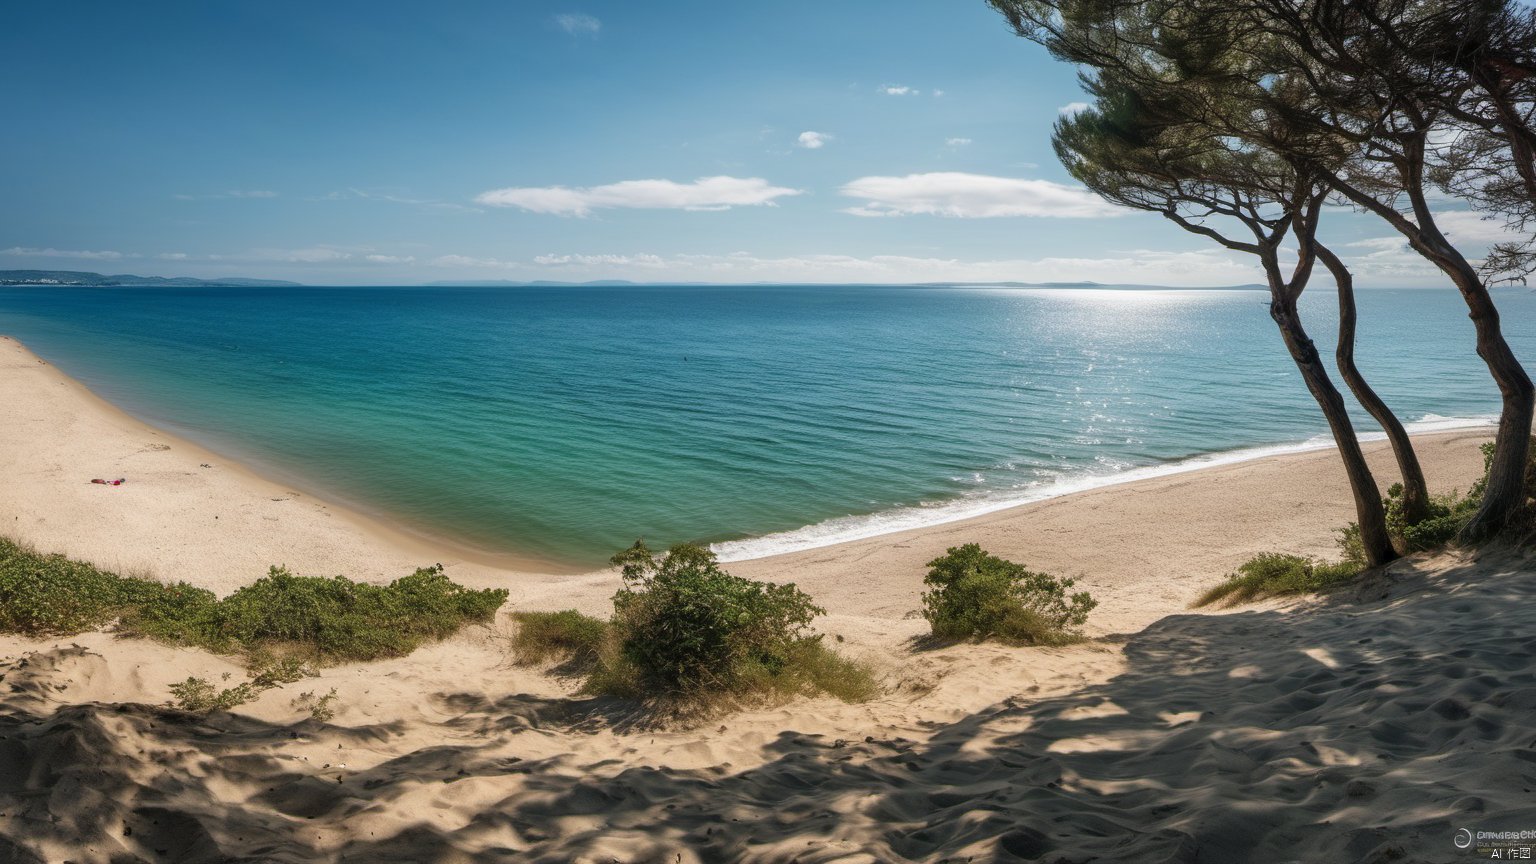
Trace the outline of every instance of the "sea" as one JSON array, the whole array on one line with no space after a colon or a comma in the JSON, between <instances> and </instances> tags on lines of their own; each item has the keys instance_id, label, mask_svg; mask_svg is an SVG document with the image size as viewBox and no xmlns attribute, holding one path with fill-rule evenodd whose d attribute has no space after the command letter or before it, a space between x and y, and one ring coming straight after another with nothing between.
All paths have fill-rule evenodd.
<instances>
[{"instance_id":1,"label":"sea","mask_svg":"<svg viewBox=\"0 0 1536 864\"><path fill-rule=\"evenodd\" d=\"M1330 446L1326 425L1279 339L1263 291L1007 287L1003 286L628 286L244 288L0 287L0 329L128 413L315 494L362 509L427 535L571 568L594 567L639 538L656 548L683 541L710 543L729 562L952 520L1087 488L1274 453ZM1499 409L1498 392L1473 349L1473 332L1460 296L1448 289L1360 290L1359 366L1411 430L1487 425ZM1495 293L1516 355L1536 363L1536 293L1512 287ZM1315 289L1304 299L1302 312L1324 357L1332 357L1337 298ZM1378 439L1381 431L1356 407L1358 429Z\"/></svg>"}]
</instances>

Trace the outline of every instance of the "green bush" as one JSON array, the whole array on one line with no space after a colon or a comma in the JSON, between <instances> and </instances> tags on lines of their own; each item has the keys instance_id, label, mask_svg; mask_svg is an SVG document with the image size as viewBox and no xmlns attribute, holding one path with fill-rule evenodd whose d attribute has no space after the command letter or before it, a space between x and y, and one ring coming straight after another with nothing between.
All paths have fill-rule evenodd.
<instances>
[{"instance_id":1,"label":"green bush","mask_svg":"<svg viewBox=\"0 0 1536 864\"><path fill-rule=\"evenodd\" d=\"M171 686L171 706L193 713L206 713L216 710L226 710L255 700L264 692L315 674L313 670L295 658L275 658L268 656L253 663L248 680L232 687L220 689L205 679L192 677ZM225 672L223 679L227 681L231 675Z\"/></svg>"},{"instance_id":2,"label":"green bush","mask_svg":"<svg viewBox=\"0 0 1536 864\"><path fill-rule=\"evenodd\" d=\"M1481 445L1484 462L1484 471L1463 496L1456 493L1430 496L1426 517L1415 523L1409 523L1404 516L1402 501L1403 484L1393 484L1383 501L1386 511L1387 528L1403 552L1411 552L1438 549L1453 541L1471 520L1480 506L1487 486L1495 445L1490 441ZM1516 516L1516 520L1529 523L1531 517L1529 499L1536 490L1536 438L1533 438L1524 481L1527 492L1527 502L1523 513Z\"/></svg>"},{"instance_id":3,"label":"green bush","mask_svg":"<svg viewBox=\"0 0 1536 864\"><path fill-rule=\"evenodd\" d=\"M607 622L569 610L552 613L520 613L514 616L521 626L512 643L518 662L530 663L561 657L574 661L586 678L582 690L650 701L673 708L706 707L721 698L754 699L823 693L852 702L872 697L878 689L869 668L830 651L808 625L823 612L798 588L737 578L720 568L714 553L693 544L676 545L660 558L639 542L612 559L623 573L624 587L614 596L614 616Z\"/></svg>"},{"instance_id":4,"label":"green bush","mask_svg":"<svg viewBox=\"0 0 1536 864\"><path fill-rule=\"evenodd\" d=\"M328 693L318 696L313 692L305 692L291 702L291 707L308 714L312 719L323 722L327 722L335 718L335 704L338 698L337 688L331 688Z\"/></svg>"},{"instance_id":5,"label":"green bush","mask_svg":"<svg viewBox=\"0 0 1536 864\"><path fill-rule=\"evenodd\" d=\"M806 632L812 620L825 612L793 584L778 585L734 577L719 567L715 555L701 546L679 544L658 560L641 542L612 559L621 569L626 586L614 596L615 622L626 659L633 664L645 691L734 690L749 676L780 670L787 662L791 646L811 638Z\"/></svg>"},{"instance_id":6,"label":"green bush","mask_svg":"<svg viewBox=\"0 0 1536 864\"><path fill-rule=\"evenodd\" d=\"M225 653L250 653L257 657L274 650L295 653L327 663L405 655L426 640L446 638L467 623L489 621L508 595L505 589L469 590L448 580L440 565L419 570L384 587L353 582L344 578L299 577L274 566L267 576L221 600L205 589L119 576L59 555L43 555L0 537L0 631L35 635L70 635L117 622L125 633Z\"/></svg>"},{"instance_id":7,"label":"green bush","mask_svg":"<svg viewBox=\"0 0 1536 864\"><path fill-rule=\"evenodd\" d=\"M1262 598L1325 591L1353 579L1363 568L1361 564L1351 561L1328 563L1300 556L1280 553L1262 553L1241 565L1221 583L1205 592L1193 605L1199 607L1219 602L1227 606Z\"/></svg>"},{"instance_id":8,"label":"green bush","mask_svg":"<svg viewBox=\"0 0 1536 864\"><path fill-rule=\"evenodd\" d=\"M12 632L32 636L64 636L98 628L142 607L173 608L214 602L212 593L183 584L166 584L145 579L118 576L59 554L41 554L9 539L0 538L0 632Z\"/></svg>"},{"instance_id":9,"label":"green bush","mask_svg":"<svg viewBox=\"0 0 1536 864\"><path fill-rule=\"evenodd\" d=\"M931 589L923 595L923 616L929 621L933 637L945 640L993 638L1017 644L1058 645L1082 640L1080 628L1097 603L1087 592L1068 593L1075 581L1028 570L1022 565L988 554L976 543L948 549L947 554L928 563L930 570L924 581Z\"/></svg>"},{"instance_id":10,"label":"green bush","mask_svg":"<svg viewBox=\"0 0 1536 864\"><path fill-rule=\"evenodd\" d=\"M516 662L524 664L538 664L553 660L566 660L574 663L578 669L589 670L597 660L610 633L609 622L572 610L564 610L556 612L516 612L510 616L519 625L512 639L512 646Z\"/></svg>"},{"instance_id":11,"label":"green bush","mask_svg":"<svg viewBox=\"0 0 1536 864\"><path fill-rule=\"evenodd\" d=\"M383 586L355 582L339 576L330 579L294 576L283 568L271 568L269 575L225 598L206 620L205 642L215 645L293 647L325 661L369 660L408 654L425 641L446 638L468 623L489 621L508 596L505 589L470 590L450 581L437 564Z\"/></svg>"}]
</instances>

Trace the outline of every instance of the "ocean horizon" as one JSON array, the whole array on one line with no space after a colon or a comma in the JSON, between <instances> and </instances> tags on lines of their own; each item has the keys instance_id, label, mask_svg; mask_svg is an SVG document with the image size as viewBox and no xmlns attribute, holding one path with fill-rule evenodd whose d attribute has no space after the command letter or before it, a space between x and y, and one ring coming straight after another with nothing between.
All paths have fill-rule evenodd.
<instances>
[{"instance_id":1,"label":"ocean horizon","mask_svg":"<svg viewBox=\"0 0 1536 864\"><path fill-rule=\"evenodd\" d=\"M0 329L128 413L314 493L487 552L513 553L571 568L593 567L639 537L653 544L710 542L726 561L753 558L945 522L1097 486L1329 444L1327 428L1267 318L1267 295L1252 290L695 284L622 286L246 288L0 288ZM1361 290L1359 363L1371 383L1415 432L1488 424L1499 408L1498 392L1474 352L1464 305L1452 289ZM1536 356L1530 291L1498 292L1508 338L1522 360ZM1335 295L1315 290L1302 310L1321 353L1332 356ZM1361 437L1382 438L1373 421L1352 406Z\"/></svg>"}]
</instances>

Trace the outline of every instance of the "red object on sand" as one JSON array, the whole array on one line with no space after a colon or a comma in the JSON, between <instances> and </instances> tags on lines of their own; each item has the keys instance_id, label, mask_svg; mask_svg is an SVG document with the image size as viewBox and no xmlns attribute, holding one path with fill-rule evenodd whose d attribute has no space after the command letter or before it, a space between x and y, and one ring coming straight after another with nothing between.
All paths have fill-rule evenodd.
<instances>
[{"instance_id":1,"label":"red object on sand","mask_svg":"<svg viewBox=\"0 0 1536 864\"><path fill-rule=\"evenodd\" d=\"M96 478L91 480L91 483L98 484L116 486L123 484L125 481L124 477L112 480Z\"/></svg>"}]
</instances>

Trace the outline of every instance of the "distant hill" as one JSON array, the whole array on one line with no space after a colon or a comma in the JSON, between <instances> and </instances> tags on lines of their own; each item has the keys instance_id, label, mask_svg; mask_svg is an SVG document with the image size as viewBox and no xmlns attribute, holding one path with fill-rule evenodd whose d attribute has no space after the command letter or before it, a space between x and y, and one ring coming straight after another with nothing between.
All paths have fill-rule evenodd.
<instances>
[{"instance_id":1,"label":"distant hill","mask_svg":"<svg viewBox=\"0 0 1536 864\"><path fill-rule=\"evenodd\" d=\"M149 277L126 274L110 275L80 271L10 270L0 270L0 285L16 286L25 285L47 285L101 287L153 286L158 287L295 287L301 284L289 281L240 278L199 279L188 277Z\"/></svg>"}]
</instances>

